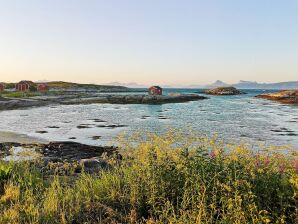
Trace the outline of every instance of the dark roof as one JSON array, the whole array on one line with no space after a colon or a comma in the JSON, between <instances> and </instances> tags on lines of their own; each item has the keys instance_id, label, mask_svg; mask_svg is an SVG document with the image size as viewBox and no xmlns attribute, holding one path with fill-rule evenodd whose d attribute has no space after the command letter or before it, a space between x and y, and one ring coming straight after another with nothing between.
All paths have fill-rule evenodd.
<instances>
[{"instance_id":1,"label":"dark roof","mask_svg":"<svg viewBox=\"0 0 298 224\"><path fill-rule=\"evenodd\" d=\"M23 80L21 81L17 84L22 83L24 83L30 85L34 85L34 82L26 80Z\"/></svg>"},{"instance_id":2,"label":"dark roof","mask_svg":"<svg viewBox=\"0 0 298 224\"><path fill-rule=\"evenodd\" d=\"M48 86L48 84L46 83L39 83L36 85L41 86Z\"/></svg>"},{"instance_id":3,"label":"dark roof","mask_svg":"<svg viewBox=\"0 0 298 224\"><path fill-rule=\"evenodd\" d=\"M150 89L153 88L162 89L160 86L151 86Z\"/></svg>"}]
</instances>

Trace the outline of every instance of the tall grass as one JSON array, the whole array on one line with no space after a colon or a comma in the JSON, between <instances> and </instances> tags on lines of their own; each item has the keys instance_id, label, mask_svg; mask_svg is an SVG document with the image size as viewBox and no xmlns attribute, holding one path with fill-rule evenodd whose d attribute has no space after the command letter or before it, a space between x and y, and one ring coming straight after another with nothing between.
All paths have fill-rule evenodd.
<instances>
[{"instance_id":1,"label":"tall grass","mask_svg":"<svg viewBox=\"0 0 298 224\"><path fill-rule=\"evenodd\" d=\"M163 136L149 135L131 139L122 141L121 147L123 156L122 160L112 157L107 159L113 168L92 175L84 173L77 176L51 175L46 175L32 163L2 164L10 168L10 175L6 176L0 198L0 223L297 223L298 170L296 154L286 153L270 147L266 148L261 151L255 152L245 145L226 145L215 140L195 135L184 138L173 132Z\"/></svg>"}]
</instances>

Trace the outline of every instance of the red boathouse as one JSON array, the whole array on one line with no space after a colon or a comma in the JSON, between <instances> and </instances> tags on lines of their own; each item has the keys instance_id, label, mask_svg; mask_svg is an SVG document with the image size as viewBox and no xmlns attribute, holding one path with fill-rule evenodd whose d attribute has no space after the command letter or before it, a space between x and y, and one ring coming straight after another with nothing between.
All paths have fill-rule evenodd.
<instances>
[{"instance_id":1,"label":"red boathouse","mask_svg":"<svg viewBox=\"0 0 298 224\"><path fill-rule=\"evenodd\" d=\"M23 91L21 92L29 91L31 86L34 86L34 83L31 81L20 81L20 82L16 84L16 91Z\"/></svg>"},{"instance_id":2,"label":"red boathouse","mask_svg":"<svg viewBox=\"0 0 298 224\"><path fill-rule=\"evenodd\" d=\"M5 84L4 83L0 83L0 92L3 92L5 89Z\"/></svg>"},{"instance_id":3,"label":"red boathouse","mask_svg":"<svg viewBox=\"0 0 298 224\"><path fill-rule=\"evenodd\" d=\"M153 86L149 88L149 95L162 95L162 88L158 86Z\"/></svg>"},{"instance_id":4,"label":"red boathouse","mask_svg":"<svg viewBox=\"0 0 298 224\"><path fill-rule=\"evenodd\" d=\"M47 92L49 89L48 85L45 83L41 83L37 85L37 90L40 92Z\"/></svg>"}]
</instances>

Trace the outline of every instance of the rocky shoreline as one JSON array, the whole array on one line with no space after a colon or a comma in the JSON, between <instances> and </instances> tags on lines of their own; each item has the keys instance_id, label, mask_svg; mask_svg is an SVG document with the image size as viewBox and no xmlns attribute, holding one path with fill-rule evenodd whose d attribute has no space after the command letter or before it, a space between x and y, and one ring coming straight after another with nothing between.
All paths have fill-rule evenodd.
<instances>
[{"instance_id":1,"label":"rocky shoreline","mask_svg":"<svg viewBox=\"0 0 298 224\"><path fill-rule=\"evenodd\" d=\"M286 104L291 104L298 105L298 90L282 90L284 91L280 91L272 93L266 93L258 95L255 97L258 98L265 99L275 101Z\"/></svg>"},{"instance_id":2,"label":"rocky shoreline","mask_svg":"<svg viewBox=\"0 0 298 224\"><path fill-rule=\"evenodd\" d=\"M48 96L40 97L24 98L20 99L4 98L0 98L0 110L6 110L19 109L31 107L37 107L50 105L55 104L61 105L84 104L92 104L96 103L109 104L156 104L179 103L207 99L206 97L195 94L180 94L182 95L166 96L164 95L160 96L138 95L111 95L95 96L91 95L82 97L77 95L67 96L47 97Z\"/></svg>"}]
</instances>

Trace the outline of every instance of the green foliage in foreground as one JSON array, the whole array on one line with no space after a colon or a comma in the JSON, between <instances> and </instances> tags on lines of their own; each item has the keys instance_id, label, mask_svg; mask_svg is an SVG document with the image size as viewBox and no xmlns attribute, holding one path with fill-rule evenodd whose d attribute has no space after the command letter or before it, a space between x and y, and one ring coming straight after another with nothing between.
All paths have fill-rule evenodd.
<instances>
[{"instance_id":1,"label":"green foliage in foreground","mask_svg":"<svg viewBox=\"0 0 298 224\"><path fill-rule=\"evenodd\" d=\"M44 175L34 165L26 163L13 164L10 177L5 179L3 193L0 197L0 223L151 223L254 223L297 223L297 210L298 176L294 161L297 155L280 153L274 150L268 149L254 153L247 146L225 146L213 140L197 137L190 137L186 141L178 140L172 133L163 137L151 136L143 139L142 143L132 145L126 143L122 145L124 159L120 161L114 158L107 159L113 168L109 170L102 171L96 175L82 174L78 176Z\"/></svg>"},{"instance_id":2,"label":"green foliage in foreground","mask_svg":"<svg viewBox=\"0 0 298 224\"><path fill-rule=\"evenodd\" d=\"M11 173L11 166L8 164L0 164L0 194L4 193L3 192L3 188L5 183L8 179Z\"/></svg>"}]
</instances>

